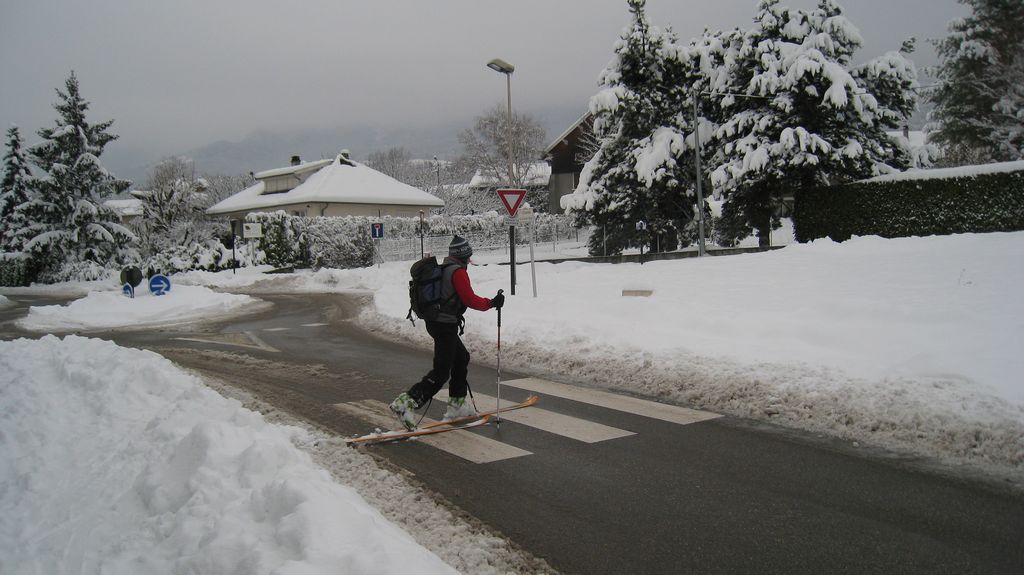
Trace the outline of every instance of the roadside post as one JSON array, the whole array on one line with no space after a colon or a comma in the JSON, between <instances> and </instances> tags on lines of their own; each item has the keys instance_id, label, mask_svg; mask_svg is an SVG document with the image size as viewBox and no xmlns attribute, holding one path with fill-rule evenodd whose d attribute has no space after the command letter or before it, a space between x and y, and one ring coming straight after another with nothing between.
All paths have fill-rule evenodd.
<instances>
[{"instance_id":1,"label":"roadside post","mask_svg":"<svg viewBox=\"0 0 1024 575\"><path fill-rule=\"evenodd\" d=\"M238 266L236 252L236 245L240 230L241 221L233 219L230 222L232 238L232 273L235 274Z\"/></svg>"},{"instance_id":2,"label":"roadside post","mask_svg":"<svg viewBox=\"0 0 1024 575\"><path fill-rule=\"evenodd\" d=\"M524 189L497 189L496 191L508 214L510 245L510 294L515 296L516 276L516 221L515 217L517 212L525 197L527 191Z\"/></svg>"},{"instance_id":3,"label":"roadside post","mask_svg":"<svg viewBox=\"0 0 1024 575\"><path fill-rule=\"evenodd\" d=\"M518 210L518 214L517 219L521 225L525 225L530 235L530 260L533 297L537 298L537 288L535 268L534 245L535 235L535 214L533 209L527 204Z\"/></svg>"},{"instance_id":4,"label":"roadside post","mask_svg":"<svg viewBox=\"0 0 1024 575\"><path fill-rule=\"evenodd\" d=\"M641 220L636 223L636 230L639 232L644 232L647 228L646 222ZM644 255L643 248L644 250L643 234L641 233L640 252L640 256L639 261L642 266L644 262L643 255Z\"/></svg>"},{"instance_id":5,"label":"roadside post","mask_svg":"<svg viewBox=\"0 0 1024 575\"><path fill-rule=\"evenodd\" d=\"M419 226L419 230L421 249L421 260L425 257L424 243L425 229L426 224L425 219L425 214L424 210L419 210L419 215L420 219ZM436 155L435 157L435 163L436 161Z\"/></svg>"},{"instance_id":6,"label":"roadside post","mask_svg":"<svg viewBox=\"0 0 1024 575\"><path fill-rule=\"evenodd\" d=\"M378 269L380 266L381 256L379 248L379 240L384 239L384 228L383 223L377 222L371 224L371 237L374 241L374 247L377 258Z\"/></svg>"}]
</instances>

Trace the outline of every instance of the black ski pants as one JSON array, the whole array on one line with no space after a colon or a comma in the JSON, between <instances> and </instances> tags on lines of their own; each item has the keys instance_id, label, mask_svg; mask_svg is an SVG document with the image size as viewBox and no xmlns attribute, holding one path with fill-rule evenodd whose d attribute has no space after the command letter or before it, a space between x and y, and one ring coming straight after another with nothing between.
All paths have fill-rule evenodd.
<instances>
[{"instance_id":1,"label":"black ski pants","mask_svg":"<svg viewBox=\"0 0 1024 575\"><path fill-rule=\"evenodd\" d=\"M409 390L409 395L421 406L434 396L450 378L449 389L449 397L465 397L468 390L467 378L470 355L460 338L458 324L426 321L426 329L435 342L432 370Z\"/></svg>"}]
</instances>

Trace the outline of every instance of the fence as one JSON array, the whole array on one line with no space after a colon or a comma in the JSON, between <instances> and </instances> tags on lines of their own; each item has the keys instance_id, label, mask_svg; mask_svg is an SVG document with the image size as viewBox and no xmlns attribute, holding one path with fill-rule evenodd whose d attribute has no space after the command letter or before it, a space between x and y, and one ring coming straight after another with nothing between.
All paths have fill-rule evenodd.
<instances>
[{"instance_id":1,"label":"fence","mask_svg":"<svg viewBox=\"0 0 1024 575\"><path fill-rule=\"evenodd\" d=\"M591 232L589 228L577 229L562 222L551 221L537 224L533 226L521 226L517 227L516 246L527 246L530 242L530 233L534 234L534 244L541 247L546 251L556 252L560 249L577 248L586 244ZM453 234L427 234L422 237L422 245L420 236L394 238L377 240L378 257L382 261L411 261L421 258L421 244L423 254L445 255ZM458 232L457 233L468 240L476 254L482 254L509 251L509 239L508 227Z\"/></svg>"}]
</instances>

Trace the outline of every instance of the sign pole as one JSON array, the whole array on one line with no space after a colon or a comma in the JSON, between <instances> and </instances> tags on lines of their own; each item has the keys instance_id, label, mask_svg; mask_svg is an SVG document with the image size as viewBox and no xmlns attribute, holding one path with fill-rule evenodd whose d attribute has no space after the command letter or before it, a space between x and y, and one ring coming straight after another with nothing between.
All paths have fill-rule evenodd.
<instances>
[{"instance_id":1,"label":"sign pole","mask_svg":"<svg viewBox=\"0 0 1024 575\"><path fill-rule=\"evenodd\" d=\"M534 244L536 236L536 217L532 207L527 204L520 209L516 217L517 222L522 225L527 226L527 232L529 235L530 265L533 293L533 298L537 297Z\"/></svg>"},{"instance_id":2,"label":"sign pole","mask_svg":"<svg viewBox=\"0 0 1024 575\"><path fill-rule=\"evenodd\" d=\"M424 236L425 232L424 225L424 220L425 212L422 210L419 211L420 219L420 231L421 255L421 259L425 258L424 257Z\"/></svg>"},{"instance_id":3,"label":"sign pole","mask_svg":"<svg viewBox=\"0 0 1024 575\"><path fill-rule=\"evenodd\" d=\"M237 268L237 262L236 247L238 234L237 229L239 225L239 220L231 220L232 242L232 274L235 275Z\"/></svg>"},{"instance_id":4,"label":"sign pole","mask_svg":"<svg viewBox=\"0 0 1024 575\"><path fill-rule=\"evenodd\" d=\"M496 191L510 218L509 227L510 251L510 291L511 295L515 295L516 278L516 240L515 221L516 213L522 203L527 191L524 189L497 189ZM513 200L510 204L510 198Z\"/></svg>"},{"instance_id":5,"label":"sign pole","mask_svg":"<svg viewBox=\"0 0 1024 575\"><path fill-rule=\"evenodd\" d=\"M516 295L516 239L515 226L511 224L509 228L510 248L510 291L511 295Z\"/></svg>"},{"instance_id":6,"label":"sign pole","mask_svg":"<svg viewBox=\"0 0 1024 575\"><path fill-rule=\"evenodd\" d=\"M530 251L531 273L533 293L533 297L536 298L537 296L537 288L535 268L534 249L534 243L536 232L531 226L530 235Z\"/></svg>"},{"instance_id":7,"label":"sign pole","mask_svg":"<svg viewBox=\"0 0 1024 575\"><path fill-rule=\"evenodd\" d=\"M379 248L380 242L384 237L384 227L383 223L372 223L370 228L371 234L371 241L373 242L377 263L377 267L380 268L383 257Z\"/></svg>"}]
</instances>

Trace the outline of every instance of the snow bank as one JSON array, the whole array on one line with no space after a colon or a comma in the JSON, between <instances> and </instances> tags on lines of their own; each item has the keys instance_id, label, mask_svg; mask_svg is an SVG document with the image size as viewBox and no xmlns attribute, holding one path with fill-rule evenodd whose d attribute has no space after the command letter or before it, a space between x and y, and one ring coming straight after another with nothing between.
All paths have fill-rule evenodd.
<instances>
[{"instance_id":1,"label":"snow bank","mask_svg":"<svg viewBox=\"0 0 1024 575\"><path fill-rule=\"evenodd\" d=\"M0 386L0 550L0 572L7 573L303 573L450 573L454 571L385 519L348 488L338 484L292 443L303 440L301 429L269 425L261 416L214 392L155 353L121 348L110 342L70 336L62 340L50 334L37 341L0 342L0 370L6 375Z\"/></svg>"},{"instance_id":2,"label":"snow bank","mask_svg":"<svg viewBox=\"0 0 1024 575\"><path fill-rule=\"evenodd\" d=\"M162 296L154 296L140 285L135 298L126 297L119 290L93 291L65 306L54 305L29 308L27 316L15 322L20 328L36 331L66 331L83 329L138 328L189 322L204 318L219 317L251 311L268 304L249 296L214 292L206 287L182 285L173 285L171 290Z\"/></svg>"}]
</instances>

